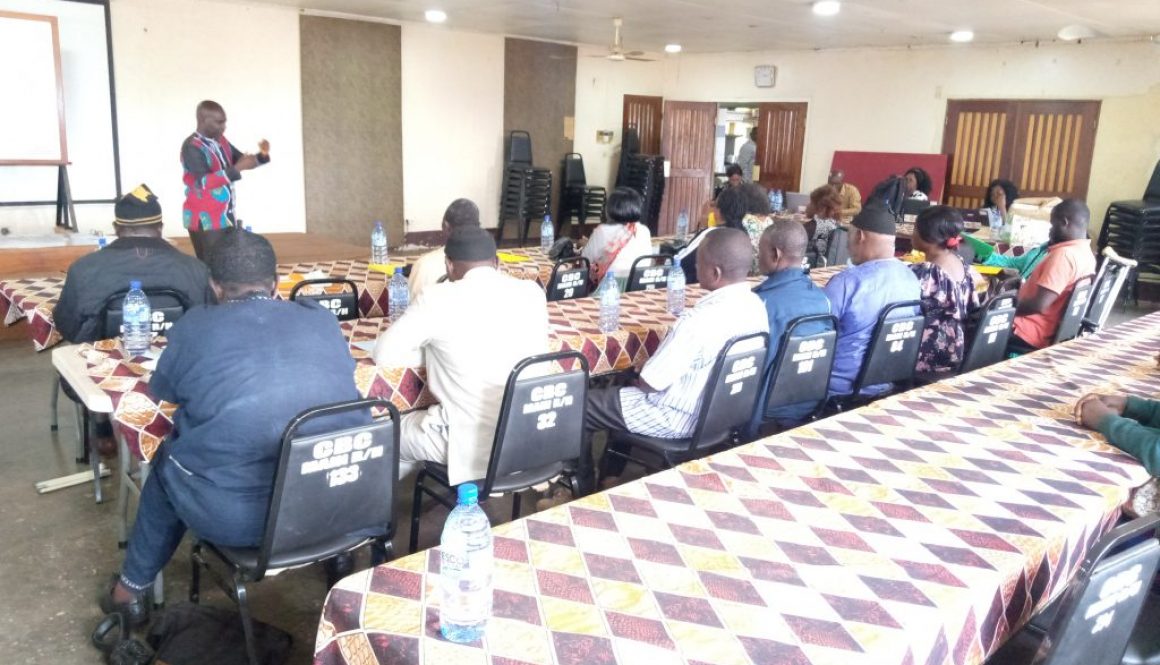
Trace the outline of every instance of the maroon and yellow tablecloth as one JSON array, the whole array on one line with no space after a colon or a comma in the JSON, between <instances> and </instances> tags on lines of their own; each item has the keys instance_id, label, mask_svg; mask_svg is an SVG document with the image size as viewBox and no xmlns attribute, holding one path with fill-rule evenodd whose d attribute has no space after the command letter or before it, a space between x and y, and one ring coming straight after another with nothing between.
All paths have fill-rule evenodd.
<instances>
[{"instance_id":1,"label":"maroon and yellow tablecloth","mask_svg":"<svg viewBox=\"0 0 1160 665\"><path fill-rule=\"evenodd\" d=\"M38 278L7 279L0 282L0 316L6 325L12 325L23 319L27 321L29 328L29 334L36 350L41 351L54 345L62 339L54 324L52 311L58 299L64 281L64 277L43 277Z\"/></svg>"},{"instance_id":2,"label":"maroon and yellow tablecloth","mask_svg":"<svg viewBox=\"0 0 1160 665\"><path fill-rule=\"evenodd\" d=\"M496 528L494 617L483 643L456 646L438 636L438 550L421 552L346 578L331 590L321 614L315 665L603 664L827 664L831 665L978 664L1068 582L1090 545L1114 524L1131 490L1149 477L1137 463L1071 421L1071 406L1079 395L1095 388L1155 395L1160 392L1160 376L1154 359L1160 347L1160 315L1154 315L1046 351L874 403L870 406L666 471Z\"/></svg>"}]
</instances>

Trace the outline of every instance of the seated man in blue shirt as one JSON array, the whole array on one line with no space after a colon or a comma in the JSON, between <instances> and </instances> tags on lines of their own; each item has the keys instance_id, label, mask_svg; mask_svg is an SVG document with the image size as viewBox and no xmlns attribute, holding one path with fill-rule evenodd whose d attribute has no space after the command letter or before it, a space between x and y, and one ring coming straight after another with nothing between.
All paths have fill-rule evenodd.
<instances>
[{"instance_id":1,"label":"seated man in blue shirt","mask_svg":"<svg viewBox=\"0 0 1160 665\"><path fill-rule=\"evenodd\" d=\"M824 288L832 307L832 312L839 320L838 338L830 385L830 395L849 395L868 349L875 325L882 310L890 304L921 299L920 285L910 267L894 258L895 236L895 219L891 213L879 205L870 205L863 209L853 220L849 236L849 254L853 266L837 274ZM890 386L875 385L862 387L861 395L873 395L886 391Z\"/></svg>"},{"instance_id":2,"label":"seated man in blue shirt","mask_svg":"<svg viewBox=\"0 0 1160 665\"><path fill-rule=\"evenodd\" d=\"M803 261L809 239L803 224L790 220L778 220L766 229L760 239L758 260L760 270L767 275L766 280L753 289L764 303L769 321L770 349L767 355L766 369L774 363L790 323L800 317L829 314L831 307L825 293L814 284L802 269ZM764 420L771 421L780 429L796 426L805 420L817 407L816 403L807 402L777 407L764 413ZM800 326L796 332L800 335L812 335L826 331L831 326L821 321ZM751 432L756 433L763 419L758 416L751 425ZM759 399L762 405L766 397L764 393Z\"/></svg>"},{"instance_id":3,"label":"seated man in blue shirt","mask_svg":"<svg viewBox=\"0 0 1160 665\"><path fill-rule=\"evenodd\" d=\"M148 386L154 398L178 404L172 433L154 457L152 470L143 488L121 575L109 594L101 597L101 609L107 614L120 610L136 625L147 620L146 591L176 550L187 528L216 545L253 548L261 542L285 427L294 416L311 407L357 399L353 358L333 315L314 302L273 300L276 283L275 253L269 242L258 234L230 229L218 240L210 257L211 286L220 305L191 308L169 331L168 342ZM369 422L369 414L350 412L315 421L304 433L320 432Z\"/></svg>"}]
</instances>

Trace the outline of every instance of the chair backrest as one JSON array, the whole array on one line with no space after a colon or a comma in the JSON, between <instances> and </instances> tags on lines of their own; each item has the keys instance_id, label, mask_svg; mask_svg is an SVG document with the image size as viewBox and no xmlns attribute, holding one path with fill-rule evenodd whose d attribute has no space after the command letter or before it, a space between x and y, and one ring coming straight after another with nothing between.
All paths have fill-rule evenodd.
<instances>
[{"instance_id":1,"label":"chair backrest","mask_svg":"<svg viewBox=\"0 0 1160 665\"><path fill-rule=\"evenodd\" d=\"M826 399L835 352L838 322L835 316L827 314L800 317L791 321L780 342L775 360L770 366L765 380L766 396L764 403L757 405L763 413L777 407L808 402L821 402ZM808 325L826 323L829 329L813 334L800 334L798 330Z\"/></svg>"},{"instance_id":2,"label":"chair backrest","mask_svg":"<svg viewBox=\"0 0 1160 665\"><path fill-rule=\"evenodd\" d=\"M1016 294L1008 292L991 298L984 307L970 341L959 369L959 373L967 373L991 365L1004 359L1008 342L1012 331L1016 308Z\"/></svg>"},{"instance_id":3,"label":"chair backrest","mask_svg":"<svg viewBox=\"0 0 1160 665\"><path fill-rule=\"evenodd\" d=\"M507 160L508 164L524 164L528 166L532 166L532 151L530 134L522 130L514 130L509 133L509 138Z\"/></svg>"},{"instance_id":4,"label":"chair backrest","mask_svg":"<svg viewBox=\"0 0 1160 665\"><path fill-rule=\"evenodd\" d=\"M1058 612L1048 628L1034 662L1041 665L1120 665L1130 638L1160 562L1160 543L1156 538L1160 515L1152 514L1117 527L1098 542L1087 555L1080 570L1068 586L1060 600Z\"/></svg>"},{"instance_id":5,"label":"chair backrest","mask_svg":"<svg viewBox=\"0 0 1160 665\"><path fill-rule=\"evenodd\" d=\"M267 569L294 566L324 559L347 550L371 537L392 537L394 530L395 488L399 464L398 412L387 399L370 398L309 409L292 419L282 434L281 452L266 521L265 534L260 548L256 576L261 577ZM371 408L384 410L386 415L368 424L307 435L299 430L316 419L343 414L369 413Z\"/></svg>"},{"instance_id":6,"label":"chair backrest","mask_svg":"<svg viewBox=\"0 0 1160 665\"><path fill-rule=\"evenodd\" d=\"M1144 192L1143 199L1148 200L1160 200L1160 161L1158 161L1155 167L1150 180Z\"/></svg>"},{"instance_id":7,"label":"chair backrest","mask_svg":"<svg viewBox=\"0 0 1160 665\"><path fill-rule=\"evenodd\" d=\"M151 329L154 334L163 335L191 306L190 298L184 293L170 288L142 288L150 302L151 318ZM109 339L119 335L123 324L122 309L123 301L128 291L128 289L110 295L103 303L98 318L98 338Z\"/></svg>"},{"instance_id":8,"label":"chair backrest","mask_svg":"<svg viewBox=\"0 0 1160 665\"><path fill-rule=\"evenodd\" d=\"M853 385L852 395L857 396L863 387L881 384L909 381L913 379L925 321L920 301L907 301L888 305L881 311L857 377ZM907 310L917 313L907 314Z\"/></svg>"},{"instance_id":9,"label":"chair backrest","mask_svg":"<svg viewBox=\"0 0 1160 665\"><path fill-rule=\"evenodd\" d=\"M518 363L513 369L506 383L490 459L481 494L485 496L498 487L501 491L532 486L558 475L566 463L577 460L583 453L585 411L589 372L587 359L580 352L568 351L533 356Z\"/></svg>"},{"instance_id":10,"label":"chair backrest","mask_svg":"<svg viewBox=\"0 0 1160 665\"><path fill-rule=\"evenodd\" d=\"M585 297L589 294L589 286L590 264L587 258L581 257L572 257L555 262L546 291L547 301L554 301Z\"/></svg>"},{"instance_id":11,"label":"chair backrest","mask_svg":"<svg viewBox=\"0 0 1160 665\"><path fill-rule=\"evenodd\" d=\"M738 430L747 425L753 413L762 383L765 358L768 351L768 333L762 332L735 337L726 344L718 356L710 373L703 392L696 425L690 443L690 451L718 445L730 441Z\"/></svg>"},{"instance_id":12,"label":"chair backrest","mask_svg":"<svg viewBox=\"0 0 1160 665\"><path fill-rule=\"evenodd\" d=\"M657 254L642 256L636 259L632 264L625 291L628 292L646 290L651 290L666 287L668 276L673 264L673 257Z\"/></svg>"},{"instance_id":13,"label":"chair backrest","mask_svg":"<svg viewBox=\"0 0 1160 665\"><path fill-rule=\"evenodd\" d=\"M849 259L848 240L849 232L845 227L838 226L831 232L827 241L826 255L823 258L822 266L826 266L845 265Z\"/></svg>"},{"instance_id":14,"label":"chair backrest","mask_svg":"<svg viewBox=\"0 0 1160 665\"><path fill-rule=\"evenodd\" d=\"M295 284L290 291L289 297L290 301L301 300L311 300L318 303L335 315L338 321L352 320L359 318L357 287L353 281L347 279L329 278L303 280ZM341 285L345 288L339 293L335 294L327 293L305 294L300 292L303 288L313 285L336 285Z\"/></svg>"},{"instance_id":15,"label":"chair backrest","mask_svg":"<svg viewBox=\"0 0 1160 665\"><path fill-rule=\"evenodd\" d=\"M1096 277L1086 314L1082 322L1082 329L1086 332L1096 332L1103 326L1111 312L1122 288L1132 269L1138 265L1136 261L1121 257L1112 247L1106 246L1102 253L1104 259Z\"/></svg>"},{"instance_id":16,"label":"chair backrest","mask_svg":"<svg viewBox=\"0 0 1160 665\"><path fill-rule=\"evenodd\" d=\"M582 156L578 153L567 153L564 158L564 173L563 184L565 188L570 187L586 187L586 175Z\"/></svg>"},{"instance_id":17,"label":"chair backrest","mask_svg":"<svg viewBox=\"0 0 1160 665\"><path fill-rule=\"evenodd\" d=\"M1093 276L1089 275L1077 280L1062 315L1053 343L1060 343L1073 339L1079 334L1092 289Z\"/></svg>"}]
</instances>

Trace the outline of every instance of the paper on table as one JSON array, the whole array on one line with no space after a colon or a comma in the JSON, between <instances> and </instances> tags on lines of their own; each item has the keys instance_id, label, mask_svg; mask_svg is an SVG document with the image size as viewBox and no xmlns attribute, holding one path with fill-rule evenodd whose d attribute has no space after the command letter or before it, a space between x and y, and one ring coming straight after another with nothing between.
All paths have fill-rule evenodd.
<instances>
[{"instance_id":1,"label":"paper on table","mask_svg":"<svg viewBox=\"0 0 1160 665\"><path fill-rule=\"evenodd\" d=\"M376 340L365 340L367 341L352 342L350 346L360 349L369 353L373 353L376 342Z\"/></svg>"},{"instance_id":2,"label":"paper on table","mask_svg":"<svg viewBox=\"0 0 1160 665\"><path fill-rule=\"evenodd\" d=\"M497 252L497 256L500 261L506 263L520 263L532 260L528 257L514 254L507 252Z\"/></svg>"}]
</instances>

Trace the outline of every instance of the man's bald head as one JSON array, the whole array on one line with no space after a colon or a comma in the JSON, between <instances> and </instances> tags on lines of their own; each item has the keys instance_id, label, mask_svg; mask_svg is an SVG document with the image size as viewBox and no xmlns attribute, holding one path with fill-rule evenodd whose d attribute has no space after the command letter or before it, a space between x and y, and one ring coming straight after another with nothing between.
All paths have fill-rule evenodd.
<instances>
[{"instance_id":1,"label":"man's bald head","mask_svg":"<svg viewBox=\"0 0 1160 665\"><path fill-rule=\"evenodd\" d=\"M748 236L744 231L727 227L720 227L707 234L697 250L697 273L702 287L711 291L724 286L745 280L753 262L753 248Z\"/></svg>"},{"instance_id":2,"label":"man's bald head","mask_svg":"<svg viewBox=\"0 0 1160 665\"><path fill-rule=\"evenodd\" d=\"M791 220L777 220L765 230L760 240L758 261L760 270L767 274L791 268L800 268L808 243L808 235L801 223Z\"/></svg>"},{"instance_id":3,"label":"man's bald head","mask_svg":"<svg viewBox=\"0 0 1160 665\"><path fill-rule=\"evenodd\" d=\"M1070 198L1062 201L1053 208L1051 214L1051 228L1049 239L1052 243L1062 242L1086 238L1090 223L1090 211L1087 205L1080 199Z\"/></svg>"},{"instance_id":4,"label":"man's bald head","mask_svg":"<svg viewBox=\"0 0 1160 665\"><path fill-rule=\"evenodd\" d=\"M223 107L215 101L205 100L198 104L196 111L197 131L208 138L217 139L223 135L226 125L226 117Z\"/></svg>"}]
</instances>

